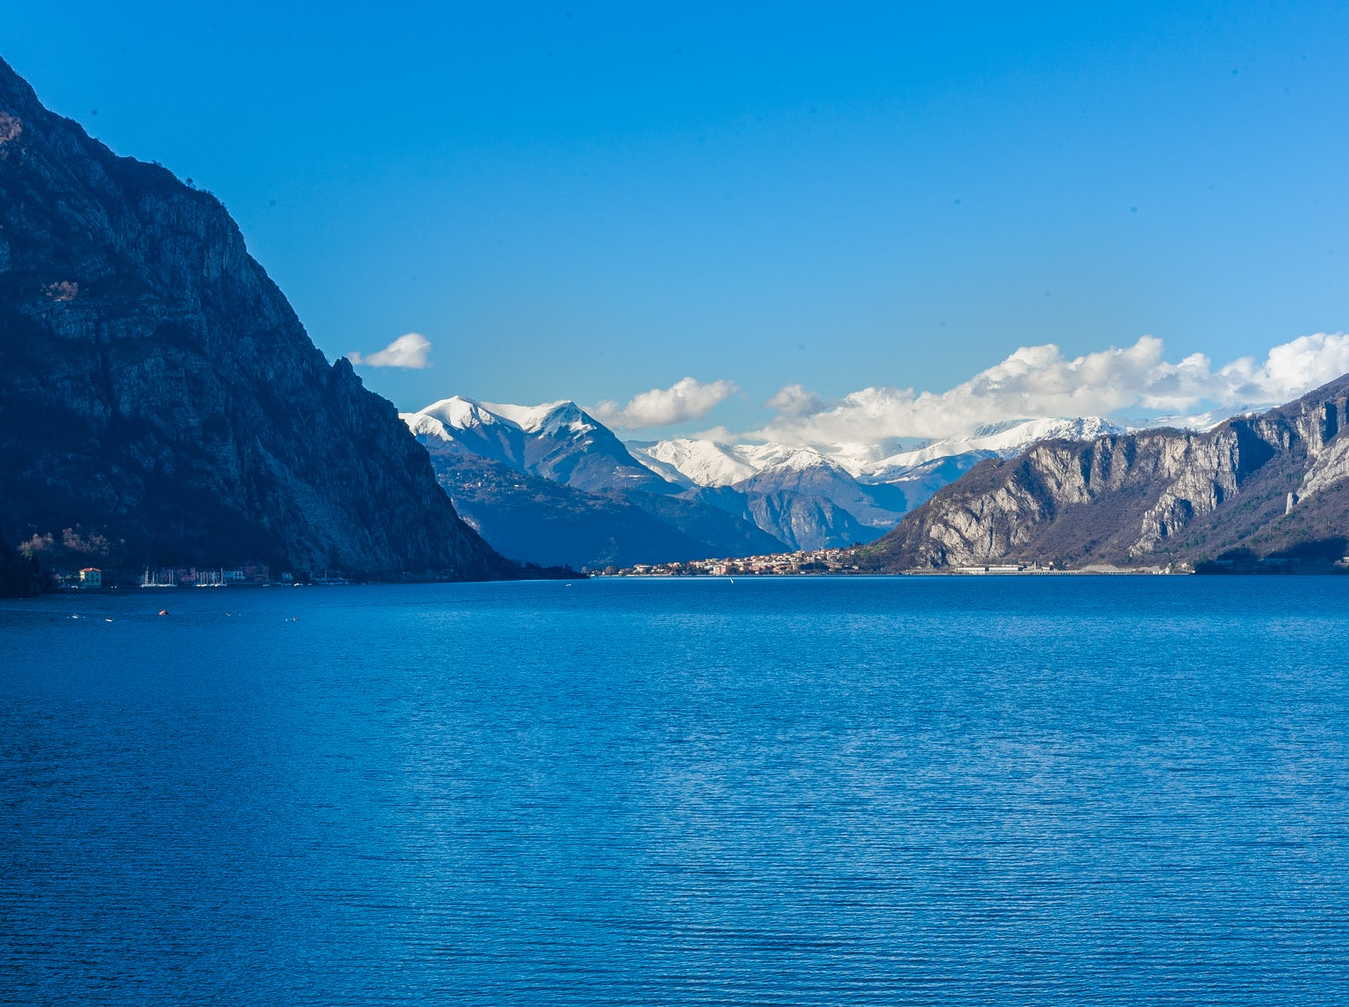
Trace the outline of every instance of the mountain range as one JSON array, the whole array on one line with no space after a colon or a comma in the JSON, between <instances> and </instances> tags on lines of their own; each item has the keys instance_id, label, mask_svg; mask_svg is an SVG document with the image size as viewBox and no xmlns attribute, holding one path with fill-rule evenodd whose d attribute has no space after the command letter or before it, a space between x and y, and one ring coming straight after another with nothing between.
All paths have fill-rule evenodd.
<instances>
[{"instance_id":1,"label":"mountain range","mask_svg":"<svg viewBox=\"0 0 1349 1007\"><path fill-rule=\"evenodd\" d=\"M247 250L239 229L216 197L185 185L159 166L115 155L76 124L45 109L25 82L0 60L0 525L12 546L47 566L92 565L139 576L141 565L232 565L251 560L298 573L330 570L372 577L484 577L510 575L511 567L458 518L427 459L389 402L366 390L346 359L330 364L309 338L288 302Z\"/></svg>"},{"instance_id":2,"label":"mountain range","mask_svg":"<svg viewBox=\"0 0 1349 1007\"><path fill-rule=\"evenodd\" d=\"M832 456L815 448L767 443L728 444L692 439L627 443L570 400L534 406L491 404L453 395L402 418L430 453L437 476L465 518L505 555L592 568L846 546L873 541L893 528L902 516L983 459L1009 455L1046 434L1076 437L1123 431L1101 419L1036 420L985 427L967 436L927 444L867 462Z\"/></svg>"}]
</instances>

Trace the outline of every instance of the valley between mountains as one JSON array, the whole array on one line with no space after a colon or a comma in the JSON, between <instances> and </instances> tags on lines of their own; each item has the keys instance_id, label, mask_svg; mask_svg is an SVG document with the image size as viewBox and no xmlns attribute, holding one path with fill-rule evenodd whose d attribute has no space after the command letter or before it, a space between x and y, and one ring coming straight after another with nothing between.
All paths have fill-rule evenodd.
<instances>
[{"instance_id":1,"label":"valley between mountains","mask_svg":"<svg viewBox=\"0 0 1349 1007\"><path fill-rule=\"evenodd\" d=\"M845 547L872 542L890 531L904 515L984 459L1009 456L1044 436L1079 438L1123 430L1099 419L1038 420L985 428L968 437L936 442L873 460L839 459L814 448L766 444L726 444L690 439L627 443L570 400L531 407L491 404L455 396L401 417L430 453L437 476L461 515L503 554L582 569Z\"/></svg>"}]
</instances>

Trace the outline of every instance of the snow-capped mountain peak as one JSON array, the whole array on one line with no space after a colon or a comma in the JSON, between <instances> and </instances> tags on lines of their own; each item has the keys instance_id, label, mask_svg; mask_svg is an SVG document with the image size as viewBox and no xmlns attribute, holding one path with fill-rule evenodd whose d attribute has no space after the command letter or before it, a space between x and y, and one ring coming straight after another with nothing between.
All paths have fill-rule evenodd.
<instances>
[{"instance_id":1,"label":"snow-capped mountain peak","mask_svg":"<svg viewBox=\"0 0 1349 1007\"><path fill-rule=\"evenodd\" d=\"M456 395L435 402L414 413L400 414L410 427L415 422L422 423L430 429L435 427L424 421L435 421L440 427L441 435L447 435L448 429L464 430L498 424L499 420L484 404Z\"/></svg>"},{"instance_id":2,"label":"snow-capped mountain peak","mask_svg":"<svg viewBox=\"0 0 1349 1007\"><path fill-rule=\"evenodd\" d=\"M674 493L683 488L657 476L635 460L612 432L588 415L574 401L564 400L531 406L484 402L453 395L415 412L401 415L407 425L429 448L435 443L442 450L467 452L500 462L522 473L556 481L585 491L621 488L638 488L657 493Z\"/></svg>"},{"instance_id":3,"label":"snow-capped mountain peak","mask_svg":"<svg viewBox=\"0 0 1349 1007\"><path fill-rule=\"evenodd\" d=\"M569 399L533 406L522 406L509 404L481 403L484 408L514 423L527 433L556 436L564 430L573 434L583 434L596 429L599 425Z\"/></svg>"}]
</instances>

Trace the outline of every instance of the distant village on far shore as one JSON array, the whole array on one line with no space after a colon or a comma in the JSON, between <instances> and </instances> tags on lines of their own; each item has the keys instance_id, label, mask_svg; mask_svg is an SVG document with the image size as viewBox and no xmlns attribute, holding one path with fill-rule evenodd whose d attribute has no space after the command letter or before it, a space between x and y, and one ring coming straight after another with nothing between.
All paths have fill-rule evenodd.
<instances>
[{"instance_id":1,"label":"distant village on far shore","mask_svg":"<svg viewBox=\"0 0 1349 1007\"><path fill-rule=\"evenodd\" d=\"M799 551L740 558L709 559L655 564L637 564L622 568L612 567L589 571L592 576L637 576L660 577L696 576L830 575L863 575L876 573L859 562L859 547ZM1074 573L1119 574L1166 574L1195 572L1192 565L1184 563L1119 567L1108 564L1097 564L1071 570L1053 563L1028 562L957 566L924 571L907 572L947 575L1051 574ZM1231 566L1230 561L1219 561L1219 565Z\"/></svg>"}]
</instances>

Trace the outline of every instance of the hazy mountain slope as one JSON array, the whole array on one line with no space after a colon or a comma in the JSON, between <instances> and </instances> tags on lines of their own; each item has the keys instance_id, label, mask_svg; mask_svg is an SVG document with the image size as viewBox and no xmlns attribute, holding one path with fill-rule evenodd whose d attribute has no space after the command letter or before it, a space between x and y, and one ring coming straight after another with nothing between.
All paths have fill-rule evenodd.
<instances>
[{"instance_id":1,"label":"hazy mountain slope","mask_svg":"<svg viewBox=\"0 0 1349 1007\"><path fill-rule=\"evenodd\" d=\"M1349 474L1349 446L1342 433L1349 383L1347 375L1291 403L1258 416L1233 418L1206 432L1161 430L1106 436L1087 442L1054 440L1037 443L1012 461L987 460L906 517L896 530L878 542L868 561L877 569L895 570L1005 562L1117 563L1202 560L1241 546L1270 552L1345 534L1349 521L1344 490Z\"/></svg>"},{"instance_id":2,"label":"hazy mountain slope","mask_svg":"<svg viewBox=\"0 0 1349 1007\"><path fill-rule=\"evenodd\" d=\"M814 453L797 452L790 460L769 467L734 485L745 496L760 525L802 549L850 545L857 541L869 541L890 530L909 508L903 489L889 484L862 485L841 467Z\"/></svg>"},{"instance_id":3,"label":"hazy mountain slope","mask_svg":"<svg viewBox=\"0 0 1349 1007\"><path fill-rule=\"evenodd\" d=\"M758 540L735 549L736 540L724 532L732 518L716 511L719 538L707 539L698 520L686 520L693 505L668 498L651 498L652 502L669 511L655 515L624 498L599 496L508 468L500 462L466 454L449 466L439 457L440 480L462 516L498 550L513 559L547 565L566 565L577 569L677 561L722 554L746 555L772 549ZM759 530L742 522L736 530L742 538Z\"/></svg>"},{"instance_id":4,"label":"hazy mountain slope","mask_svg":"<svg viewBox=\"0 0 1349 1007\"><path fill-rule=\"evenodd\" d=\"M286 299L247 252L237 227L216 198L183 185L163 168L116 156L72 122L44 110L27 84L0 61L0 485L0 522L14 539L60 549L68 528L101 545L92 555L104 565L231 563L254 557L298 571L331 569L374 575L489 576L502 560L458 520L426 457L388 402L365 390L345 359L331 367L309 339Z\"/></svg>"},{"instance_id":5,"label":"hazy mountain slope","mask_svg":"<svg viewBox=\"0 0 1349 1007\"><path fill-rule=\"evenodd\" d=\"M626 501L678 529L697 544L697 550L685 558L706 558L741 557L781 552L788 547L787 543L769 533L746 517L706 503L697 497L656 495L638 491L629 491L621 495Z\"/></svg>"}]
</instances>

